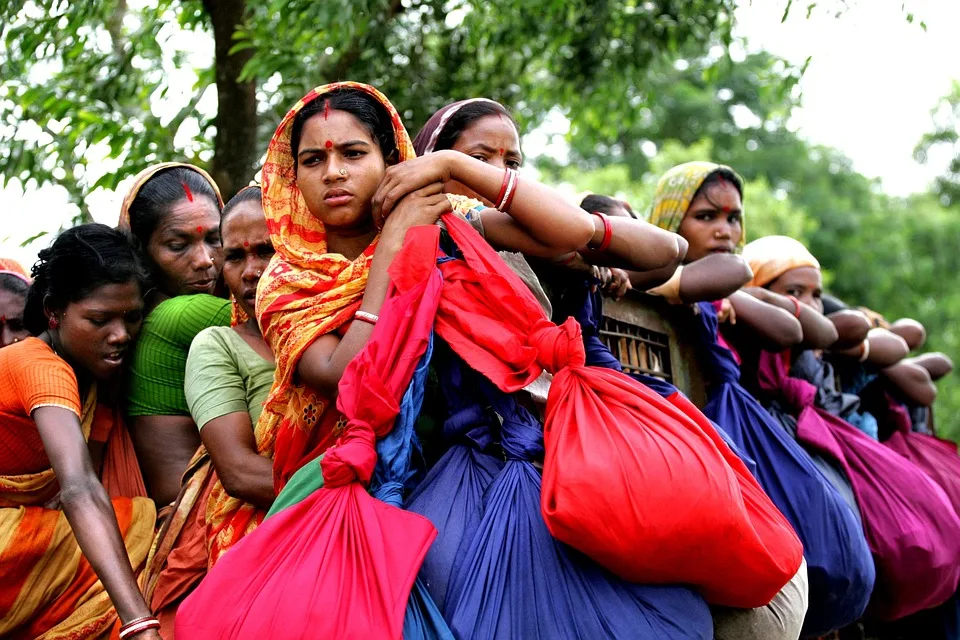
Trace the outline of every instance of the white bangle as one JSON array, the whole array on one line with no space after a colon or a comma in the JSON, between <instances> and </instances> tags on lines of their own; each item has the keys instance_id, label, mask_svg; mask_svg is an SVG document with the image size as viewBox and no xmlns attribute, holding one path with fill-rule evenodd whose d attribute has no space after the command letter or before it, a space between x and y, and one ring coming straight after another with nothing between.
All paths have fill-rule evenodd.
<instances>
[{"instance_id":1,"label":"white bangle","mask_svg":"<svg viewBox=\"0 0 960 640\"><path fill-rule=\"evenodd\" d=\"M870 353L870 344L869 339L865 339L861 344L862 351L859 360L860 364L866 362L869 357Z\"/></svg>"},{"instance_id":2,"label":"white bangle","mask_svg":"<svg viewBox=\"0 0 960 640\"><path fill-rule=\"evenodd\" d=\"M361 321L366 322L372 325L376 325L379 319L377 315L363 311L359 310L354 313L354 318Z\"/></svg>"}]
</instances>

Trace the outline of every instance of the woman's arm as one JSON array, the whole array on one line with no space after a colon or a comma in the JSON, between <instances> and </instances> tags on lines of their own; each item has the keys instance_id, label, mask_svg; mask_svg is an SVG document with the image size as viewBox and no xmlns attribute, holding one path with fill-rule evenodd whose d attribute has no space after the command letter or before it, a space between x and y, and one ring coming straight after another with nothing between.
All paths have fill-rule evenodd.
<instances>
[{"instance_id":1,"label":"woman's arm","mask_svg":"<svg viewBox=\"0 0 960 640\"><path fill-rule=\"evenodd\" d=\"M200 432L203 443L210 455L219 479L227 493L231 496L253 504L262 509L270 509L276 497L273 481L273 467L271 459L258 454L254 432L249 413L245 411L231 413L212 419L204 425Z\"/></svg>"},{"instance_id":2,"label":"woman's arm","mask_svg":"<svg viewBox=\"0 0 960 640\"><path fill-rule=\"evenodd\" d=\"M139 590L128 558L112 504L93 468L82 433L78 417L68 409L49 406L35 409L32 415L40 434L47 455L61 487L60 501L80 548L106 589L122 623L151 614ZM160 638L156 632L145 632L137 638Z\"/></svg>"},{"instance_id":3,"label":"woman's arm","mask_svg":"<svg viewBox=\"0 0 960 640\"><path fill-rule=\"evenodd\" d=\"M150 496L160 506L173 503L179 494L182 476L201 442L192 416L170 415L134 416L129 427L138 458Z\"/></svg>"},{"instance_id":4,"label":"woman's arm","mask_svg":"<svg viewBox=\"0 0 960 640\"><path fill-rule=\"evenodd\" d=\"M390 281L388 269L394 258L401 249L407 230L414 226L434 224L442 214L451 211L450 201L441 192L442 184L436 183L409 194L398 203L395 211L385 220L370 268L366 289L360 307L361 311L377 315L385 299ZM302 354L297 366L297 374L303 383L330 396L336 395L339 382L346 367L368 341L374 326L364 321L354 321L342 338L334 334L327 334L314 341Z\"/></svg>"},{"instance_id":5,"label":"woman's arm","mask_svg":"<svg viewBox=\"0 0 960 640\"><path fill-rule=\"evenodd\" d=\"M585 248L595 236L598 242L603 238L603 225L600 220L569 202L557 191L528 178L521 178L518 182L508 215L491 209L485 210L482 215L485 236L494 245L540 257L550 258ZM505 171L456 151L445 150L397 164L388 168L373 199L373 208L375 219L392 217L392 208L407 194L431 183L457 180L489 201L496 203L504 181Z\"/></svg>"},{"instance_id":6,"label":"woman's arm","mask_svg":"<svg viewBox=\"0 0 960 640\"><path fill-rule=\"evenodd\" d=\"M908 318L902 318L891 324L889 330L893 333L903 338L912 352L918 349L926 342L926 333L925 329L921 323L915 320Z\"/></svg>"},{"instance_id":7,"label":"woman's arm","mask_svg":"<svg viewBox=\"0 0 960 640\"><path fill-rule=\"evenodd\" d=\"M737 323L729 327L743 340L760 340L762 349L778 351L799 345L803 340L803 332L799 321L787 310L765 302L743 291L736 291L728 297L735 311Z\"/></svg>"},{"instance_id":8,"label":"woman's arm","mask_svg":"<svg viewBox=\"0 0 960 640\"><path fill-rule=\"evenodd\" d=\"M824 349L835 343L838 337L837 330L833 323L817 310L803 303L797 302L787 297L759 287L750 287L746 292L769 304L776 306L787 311L792 314L799 320L803 334L802 346L811 349Z\"/></svg>"},{"instance_id":9,"label":"woman's arm","mask_svg":"<svg viewBox=\"0 0 960 640\"><path fill-rule=\"evenodd\" d=\"M940 352L933 352L906 359L902 362L908 362L922 367L927 370L933 381L939 380L952 372L954 366L952 361L947 355Z\"/></svg>"},{"instance_id":10,"label":"woman's arm","mask_svg":"<svg viewBox=\"0 0 960 640\"><path fill-rule=\"evenodd\" d=\"M900 392L915 404L922 406L931 406L936 398L937 390L929 374L925 368L902 360L896 364L881 370L881 374L897 387Z\"/></svg>"},{"instance_id":11,"label":"woman's arm","mask_svg":"<svg viewBox=\"0 0 960 640\"><path fill-rule=\"evenodd\" d=\"M910 352L907 344L901 337L885 329L874 328L869 331L866 341L869 345L869 352L865 361L879 368L889 367L901 361ZM859 359L863 356L864 348L861 344L849 349L836 351L837 354Z\"/></svg>"},{"instance_id":12,"label":"woman's arm","mask_svg":"<svg viewBox=\"0 0 960 640\"><path fill-rule=\"evenodd\" d=\"M831 348L837 351L858 347L866 339L871 327L869 320L865 315L858 311L848 309L835 312L827 316L834 325L838 334L838 339Z\"/></svg>"},{"instance_id":13,"label":"woman's arm","mask_svg":"<svg viewBox=\"0 0 960 640\"><path fill-rule=\"evenodd\" d=\"M611 226L611 240L608 248L604 252L583 248L580 252L589 263L601 266L615 267L627 270L644 271L666 268L674 268L683 262L689 244L681 236L659 228L646 222L631 218L608 216L607 219ZM487 219L483 217L485 236L495 245L494 240L487 225ZM592 244L597 245L603 238L602 232L598 237L594 236ZM500 238L508 242L518 240L513 238ZM597 218L596 223L602 226L603 222Z\"/></svg>"}]
</instances>

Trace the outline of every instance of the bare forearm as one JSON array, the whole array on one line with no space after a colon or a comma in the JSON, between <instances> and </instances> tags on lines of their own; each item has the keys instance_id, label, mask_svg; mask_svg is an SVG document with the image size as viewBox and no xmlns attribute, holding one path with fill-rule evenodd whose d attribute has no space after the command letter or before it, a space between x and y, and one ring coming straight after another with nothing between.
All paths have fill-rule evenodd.
<instances>
[{"instance_id":1,"label":"bare forearm","mask_svg":"<svg viewBox=\"0 0 960 640\"><path fill-rule=\"evenodd\" d=\"M679 265L686 253L686 242L676 235L645 222L629 218L607 217L611 227L611 239L608 249L604 252L589 250L583 252L589 262L602 266L611 266L627 270L646 271Z\"/></svg>"},{"instance_id":2,"label":"bare forearm","mask_svg":"<svg viewBox=\"0 0 960 640\"><path fill-rule=\"evenodd\" d=\"M793 314L800 323L803 334L802 346L812 349L824 349L835 343L838 337L837 331L833 323L818 311L799 301L795 302L787 297L759 287L754 287L747 290L750 294L767 303L780 308Z\"/></svg>"},{"instance_id":3,"label":"bare forearm","mask_svg":"<svg viewBox=\"0 0 960 640\"><path fill-rule=\"evenodd\" d=\"M927 370L932 380L939 380L952 372L954 366L952 360L944 354L939 352L933 352L906 359L903 362L910 362Z\"/></svg>"},{"instance_id":4,"label":"bare forearm","mask_svg":"<svg viewBox=\"0 0 960 640\"><path fill-rule=\"evenodd\" d=\"M900 362L882 370L881 373L909 399L914 403L921 406L929 406L935 401L937 393L936 387L933 383L928 372L923 367L907 362Z\"/></svg>"},{"instance_id":5,"label":"bare forearm","mask_svg":"<svg viewBox=\"0 0 960 640\"><path fill-rule=\"evenodd\" d=\"M680 298L687 303L718 300L729 296L738 290L752 278L752 273L748 265L738 256L725 254L707 256L684 266L680 281Z\"/></svg>"},{"instance_id":6,"label":"bare forearm","mask_svg":"<svg viewBox=\"0 0 960 640\"><path fill-rule=\"evenodd\" d=\"M860 312L852 310L842 310L829 315L828 319L834 324L838 334L838 340L831 348L838 351L858 347L866 338L870 329L869 320Z\"/></svg>"},{"instance_id":7,"label":"bare forearm","mask_svg":"<svg viewBox=\"0 0 960 640\"><path fill-rule=\"evenodd\" d=\"M797 319L788 311L760 300L741 290L730 295L729 299L736 313L737 325L735 325L736 332L746 338L745 332L749 332L751 338L759 339L763 348L773 350L781 350L799 345L803 338L802 329Z\"/></svg>"},{"instance_id":8,"label":"bare forearm","mask_svg":"<svg viewBox=\"0 0 960 640\"><path fill-rule=\"evenodd\" d=\"M102 485L94 478L79 482L76 487L65 486L61 492L61 503L81 550L103 584L115 607L122 623L151 613L137 586L112 505Z\"/></svg>"},{"instance_id":9,"label":"bare forearm","mask_svg":"<svg viewBox=\"0 0 960 640\"><path fill-rule=\"evenodd\" d=\"M552 250L552 257L587 247L597 230L594 217L566 200L558 191L534 181L520 178L508 213L511 218L539 243ZM463 154L456 154L459 158L453 158L452 177L495 204L504 180L504 171ZM599 233L602 239L602 223Z\"/></svg>"},{"instance_id":10,"label":"bare forearm","mask_svg":"<svg viewBox=\"0 0 960 640\"><path fill-rule=\"evenodd\" d=\"M273 504L276 497L273 481L273 468L272 461L268 458L250 452L241 459L233 460L224 465L218 465L215 456L214 461L218 476L227 493L231 496L252 504L263 509L269 509Z\"/></svg>"}]
</instances>

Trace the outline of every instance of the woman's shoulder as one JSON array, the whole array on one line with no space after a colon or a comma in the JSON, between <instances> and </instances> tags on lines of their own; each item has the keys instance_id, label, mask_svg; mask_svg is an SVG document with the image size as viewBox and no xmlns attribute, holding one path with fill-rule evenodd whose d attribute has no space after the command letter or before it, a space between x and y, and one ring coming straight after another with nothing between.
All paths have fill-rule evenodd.
<instances>
[{"instance_id":1,"label":"woman's shoulder","mask_svg":"<svg viewBox=\"0 0 960 640\"><path fill-rule=\"evenodd\" d=\"M203 329L213 326L227 326L230 322L230 304L228 300L205 294L196 294L174 297L159 304L147 317L143 329L144 334L154 333L173 339L180 337L189 342Z\"/></svg>"},{"instance_id":2,"label":"woman's shoulder","mask_svg":"<svg viewBox=\"0 0 960 640\"><path fill-rule=\"evenodd\" d=\"M34 368L39 364L57 369L69 370L72 376L73 371L66 361L57 355L51 347L38 338L31 336L17 343L11 345L0 350L0 371L18 371L25 368Z\"/></svg>"}]
</instances>

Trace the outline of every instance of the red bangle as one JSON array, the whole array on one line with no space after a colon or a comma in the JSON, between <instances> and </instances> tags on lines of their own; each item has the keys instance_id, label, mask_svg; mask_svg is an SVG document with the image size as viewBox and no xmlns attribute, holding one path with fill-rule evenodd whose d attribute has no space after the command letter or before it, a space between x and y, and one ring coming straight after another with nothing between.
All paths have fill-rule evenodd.
<instances>
[{"instance_id":1,"label":"red bangle","mask_svg":"<svg viewBox=\"0 0 960 640\"><path fill-rule=\"evenodd\" d=\"M799 319L802 311L801 303L795 296L789 295L785 296L794 303L795 307L794 313L795 317Z\"/></svg>"},{"instance_id":2,"label":"red bangle","mask_svg":"<svg viewBox=\"0 0 960 640\"><path fill-rule=\"evenodd\" d=\"M497 204L502 202L507 191L508 185L510 181L511 177L509 168L505 170L504 175L501 187L499 192L495 201Z\"/></svg>"},{"instance_id":3,"label":"red bangle","mask_svg":"<svg viewBox=\"0 0 960 640\"><path fill-rule=\"evenodd\" d=\"M605 252L610 246L612 239L612 225L606 215L600 212L592 212L592 214L600 218L603 224L604 230L603 237L599 245L595 247L588 245L588 248L601 252Z\"/></svg>"},{"instance_id":4,"label":"red bangle","mask_svg":"<svg viewBox=\"0 0 960 640\"><path fill-rule=\"evenodd\" d=\"M498 200L495 208L503 212L508 212L510 206L514 197L519 179L519 175L517 171L508 168L506 171L506 189L502 192L501 196Z\"/></svg>"}]
</instances>

